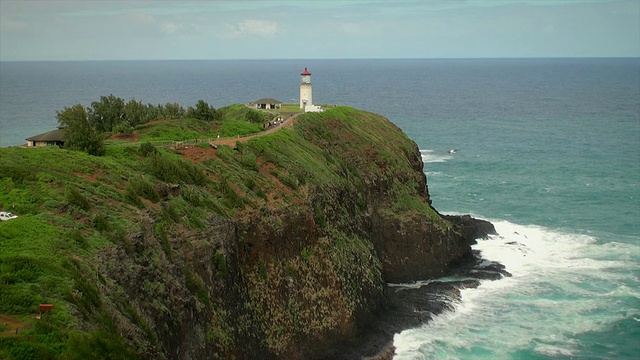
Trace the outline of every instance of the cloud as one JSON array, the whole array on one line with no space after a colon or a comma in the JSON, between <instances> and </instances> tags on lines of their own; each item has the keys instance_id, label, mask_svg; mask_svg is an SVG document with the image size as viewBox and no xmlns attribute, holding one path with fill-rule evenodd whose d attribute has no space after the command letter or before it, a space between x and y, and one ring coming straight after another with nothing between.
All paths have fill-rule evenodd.
<instances>
[{"instance_id":1,"label":"cloud","mask_svg":"<svg viewBox=\"0 0 640 360\"><path fill-rule=\"evenodd\" d=\"M171 23L164 23L166 24L162 24L161 27L162 32L169 35L173 35L174 34L182 28L182 25Z\"/></svg>"},{"instance_id":2,"label":"cloud","mask_svg":"<svg viewBox=\"0 0 640 360\"><path fill-rule=\"evenodd\" d=\"M143 24L151 24L155 22L155 20L154 16L149 14L143 13L134 13L128 15L129 19L134 22L136 23Z\"/></svg>"},{"instance_id":3,"label":"cloud","mask_svg":"<svg viewBox=\"0 0 640 360\"><path fill-rule=\"evenodd\" d=\"M231 33L232 37L240 38L249 37L274 38L278 34L279 30L279 24L275 22L271 21L261 20L244 20L236 25L233 32Z\"/></svg>"},{"instance_id":4,"label":"cloud","mask_svg":"<svg viewBox=\"0 0 640 360\"><path fill-rule=\"evenodd\" d=\"M19 21L14 20L4 16L0 17L0 28L3 32L6 31L21 31L28 28L28 24L27 22Z\"/></svg>"},{"instance_id":5,"label":"cloud","mask_svg":"<svg viewBox=\"0 0 640 360\"><path fill-rule=\"evenodd\" d=\"M363 29L360 24L356 23L344 23L340 25L340 28L346 33L353 34L357 34L362 33Z\"/></svg>"},{"instance_id":6,"label":"cloud","mask_svg":"<svg viewBox=\"0 0 640 360\"><path fill-rule=\"evenodd\" d=\"M137 36L142 36L153 37L159 34L164 37L184 36L195 35L198 31L197 19L192 17L178 16L156 16L146 13L139 12L126 14L123 19L127 21L128 27L123 27L122 30L129 34L134 34Z\"/></svg>"}]
</instances>

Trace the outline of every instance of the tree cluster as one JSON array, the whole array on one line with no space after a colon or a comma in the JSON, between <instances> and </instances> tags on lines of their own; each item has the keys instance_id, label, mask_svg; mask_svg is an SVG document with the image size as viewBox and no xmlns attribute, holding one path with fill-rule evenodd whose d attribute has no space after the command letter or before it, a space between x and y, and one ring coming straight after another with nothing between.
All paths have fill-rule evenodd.
<instances>
[{"instance_id":1,"label":"tree cluster","mask_svg":"<svg viewBox=\"0 0 640 360\"><path fill-rule=\"evenodd\" d=\"M65 147L75 150L85 151L90 154L98 156L104 154L104 133L131 133L136 126L158 119L180 119L191 118L208 121L221 119L220 113L206 102L202 100L198 100L194 107L190 106L186 109L177 103L168 102L164 105L144 104L140 101L132 99L127 102L123 99L112 95L106 96L101 96L99 101L92 102L90 107L83 107L80 103L56 112L56 117L60 126L65 128L66 138Z\"/></svg>"}]
</instances>

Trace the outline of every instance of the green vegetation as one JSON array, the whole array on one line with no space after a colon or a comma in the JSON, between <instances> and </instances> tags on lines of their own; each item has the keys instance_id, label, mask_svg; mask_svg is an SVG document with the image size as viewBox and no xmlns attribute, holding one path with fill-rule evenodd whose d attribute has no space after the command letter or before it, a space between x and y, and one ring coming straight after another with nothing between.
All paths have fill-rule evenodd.
<instances>
[{"instance_id":1,"label":"green vegetation","mask_svg":"<svg viewBox=\"0 0 640 360\"><path fill-rule=\"evenodd\" d=\"M272 120L273 114L267 111L262 111L254 109L248 108L247 106L240 104L233 104L228 106L220 108L219 111L222 119L232 119L238 121L245 121L253 123L261 124L268 121Z\"/></svg>"},{"instance_id":2,"label":"green vegetation","mask_svg":"<svg viewBox=\"0 0 640 360\"><path fill-rule=\"evenodd\" d=\"M207 179L203 172L203 169L192 163L170 154L166 153L161 153L152 156L145 160L144 165L146 172L153 175L159 180L171 183L184 183L198 185L204 185L207 181Z\"/></svg>"},{"instance_id":3,"label":"green vegetation","mask_svg":"<svg viewBox=\"0 0 640 360\"><path fill-rule=\"evenodd\" d=\"M379 294L382 290L381 265L370 242L361 236L366 223L364 219L372 210L398 218L417 214L441 221L420 194L420 173L411 169L416 147L399 129L380 116L346 107L335 107L323 113L301 115L294 126L238 144L236 150L226 146L196 149L203 158L190 159L185 152L152 145L152 141L234 136L259 132L273 114L233 105L215 110L203 101L186 110L173 103L155 107L132 100L128 102L110 95L92 104L88 111L79 104L58 112L58 119L72 130L69 147L83 152L52 148L0 148L0 208L20 215L17 219L0 223L0 313L22 320L27 327L17 336L0 337L0 358L136 358L142 342L148 351L163 351L162 340L175 335L171 326L180 325L179 310L170 308L173 295L209 317L204 322L205 339L215 355L222 358L240 338L235 337L252 324L264 334L252 334L276 355L296 342L286 331L322 333L344 325L340 323L370 305L364 293ZM276 241L304 232L300 245L282 241L277 253L251 254L251 246L261 247L264 238ZM238 279L241 272L248 282L236 285L250 293L237 308L223 302L231 291L224 285ZM130 130L138 132L138 143L103 141L105 133ZM55 304L55 308L41 320L33 319L41 303ZM145 280L128 286L119 277L124 270ZM283 279L289 279L289 298L282 300ZM223 246L242 248L230 258ZM330 309L337 300L346 314ZM319 273L328 276L326 281L314 282ZM317 227L305 233L305 222ZM237 320L235 311L240 311L246 317ZM151 325L149 318L166 322ZM372 201L373 193L385 201ZM315 305L322 313L310 310Z\"/></svg>"},{"instance_id":4,"label":"green vegetation","mask_svg":"<svg viewBox=\"0 0 640 360\"><path fill-rule=\"evenodd\" d=\"M202 100L198 100L194 107L190 106L186 109L176 103L152 105L143 103L134 99L127 102L123 99L113 95L101 96L99 101L92 102L89 108L79 104L63 108L56 113L60 127L65 127L66 139L65 148L73 150L83 151L96 156L105 155L105 139L113 134L138 134L138 141L180 141L209 138L243 136L263 131L263 124L271 120L279 114L271 112L253 109L241 104L230 105L217 110Z\"/></svg>"},{"instance_id":5,"label":"green vegetation","mask_svg":"<svg viewBox=\"0 0 640 360\"><path fill-rule=\"evenodd\" d=\"M191 119L180 119L182 120L163 121L150 124L144 124L140 125L135 128L139 135L139 141L181 141L194 139L202 137L206 138L211 137L219 133L214 128L212 124L203 120Z\"/></svg>"},{"instance_id":6,"label":"green vegetation","mask_svg":"<svg viewBox=\"0 0 640 360\"><path fill-rule=\"evenodd\" d=\"M281 112L288 113L292 113L299 112L300 110L300 105L296 103L297 104L281 104L281 108L278 110Z\"/></svg>"},{"instance_id":7,"label":"green vegetation","mask_svg":"<svg viewBox=\"0 0 640 360\"><path fill-rule=\"evenodd\" d=\"M57 118L60 126L66 128L66 140L65 147L72 150L84 151L92 155L100 156L105 154L103 139L109 134L114 133L132 134L136 127L146 124L153 120L184 120L188 119L192 121L211 122L221 120L222 114L203 100L198 100L195 106L185 109L176 103L159 104L155 106L150 104L146 105L132 98L129 102L112 94L108 96L101 96L100 101L95 101L87 108L78 104L57 111ZM193 124L172 123L180 132L172 132L167 129L154 129L154 133L147 136L147 138L154 138L154 134L162 140L178 141L185 140L185 135L190 139L215 132L210 124L204 127L202 123L196 124L196 129L191 128Z\"/></svg>"},{"instance_id":8,"label":"green vegetation","mask_svg":"<svg viewBox=\"0 0 640 360\"><path fill-rule=\"evenodd\" d=\"M60 126L65 128L66 140L65 147L72 150L84 151L91 155L100 156L105 152L102 132L91 124L87 111L79 104L70 107L67 107L60 111L58 111L56 115Z\"/></svg>"}]
</instances>

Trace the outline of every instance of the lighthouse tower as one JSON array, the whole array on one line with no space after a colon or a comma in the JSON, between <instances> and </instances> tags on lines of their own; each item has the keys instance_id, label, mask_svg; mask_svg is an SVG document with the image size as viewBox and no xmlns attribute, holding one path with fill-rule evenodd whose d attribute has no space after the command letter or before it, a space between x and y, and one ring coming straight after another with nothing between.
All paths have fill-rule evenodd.
<instances>
[{"instance_id":1,"label":"lighthouse tower","mask_svg":"<svg viewBox=\"0 0 640 360\"><path fill-rule=\"evenodd\" d=\"M301 74L300 93L300 110L305 112L305 108L312 105L312 93L311 74L305 66L304 70Z\"/></svg>"}]
</instances>

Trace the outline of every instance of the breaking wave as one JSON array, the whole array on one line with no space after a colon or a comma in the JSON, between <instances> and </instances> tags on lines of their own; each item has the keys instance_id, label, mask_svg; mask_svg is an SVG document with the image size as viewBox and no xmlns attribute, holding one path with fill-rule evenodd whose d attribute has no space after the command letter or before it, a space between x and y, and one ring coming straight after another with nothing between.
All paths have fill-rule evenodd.
<instances>
[{"instance_id":1,"label":"breaking wave","mask_svg":"<svg viewBox=\"0 0 640 360\"><path fill-rule=\"evenodd\" d=\"M421 149L420 152L422 159L423 163L445 162L453 158L453 154L452 154L445 152L440 153L433 150L423 149Z\"/></svg>"},{"instance_id":2,"label":"breaking wave","mask_svg":"<svg viewBox=\"0 0 640 360\"><path fill-rule=\"evenodd\" d=\"M479 287L461 290L461 298L452 305L454 310L437 315L434 320L419 328L407 330L395 335L396 359L476 359L519 358L524 359L544 357L559 358L592 354L593 348L585 349L585 342L578 339L618 326L636 326L634 319L640 318L640 286L638 258L640 247L634 244L614 241L602 243L594 236L564 232L534 225L520 225L501 220L492 221L499 234L478 242L473 248L480 251L483 258L502 263L513 276L496 281L483 281ZM625 350L620 347L603 345L603 356L633 359L633 347Z\"/></svg>"}]
</instances>

